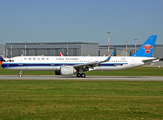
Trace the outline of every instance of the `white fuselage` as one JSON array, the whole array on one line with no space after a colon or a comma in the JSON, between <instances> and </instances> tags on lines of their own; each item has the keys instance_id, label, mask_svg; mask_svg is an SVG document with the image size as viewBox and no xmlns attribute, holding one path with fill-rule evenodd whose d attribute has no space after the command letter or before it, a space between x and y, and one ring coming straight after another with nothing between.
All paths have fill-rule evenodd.
<instances>
[{"instance_id":1,"label":"white fuselage","mask_svg":"<svg viewBox=\"0 0 163 120\"><path fill-rule=\"evenodd\" d=\"M78 57L72 56L62 56L64 57L56 56L21 56L19 57L14 57L10 59L9 59L5 62L3 62L2 67L6 69L15 70L25 71L26 70L35 70L39 71L42 70L55 71L60 70L61 67L70 66L87 63L99 61L103 61L108 58L104 56L93 57L91 56L76 56ZM140 66L145 65L143 61L146 60L151 60L155 58L149 57L116 57L112 56L110 60L107 62L102 63L94 68L89 70L89 71L93 70L100 71L119 70L131 68Z\"/></svg>"}]
</instances>

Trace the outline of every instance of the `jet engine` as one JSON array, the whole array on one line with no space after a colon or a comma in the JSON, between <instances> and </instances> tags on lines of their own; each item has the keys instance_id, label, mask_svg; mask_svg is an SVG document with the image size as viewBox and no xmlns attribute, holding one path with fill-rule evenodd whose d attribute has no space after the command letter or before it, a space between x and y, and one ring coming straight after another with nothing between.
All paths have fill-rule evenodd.
<instances>
[{"instance_id":1,"label":"jet engine","mask_svg":"<svg viewBox=\"0 0 163 120\"><path fill-rule=\"evenodd\" d=\"M72 74L76 73L76 69L74 67L70 67L66 66L68 67L61 67L60 70L56 71L55 72L56 75L74 75Z\"/></svg>"},{"instance_id":2,"label":"jet engine","mask_svg":"<svg viewBox=\"0 0 163 120\"><path fill-rule=\"evenodd\" d=\"M56 71L55 70L55 75L61 75L60 70Z\"/></svg>"}]
</instances>

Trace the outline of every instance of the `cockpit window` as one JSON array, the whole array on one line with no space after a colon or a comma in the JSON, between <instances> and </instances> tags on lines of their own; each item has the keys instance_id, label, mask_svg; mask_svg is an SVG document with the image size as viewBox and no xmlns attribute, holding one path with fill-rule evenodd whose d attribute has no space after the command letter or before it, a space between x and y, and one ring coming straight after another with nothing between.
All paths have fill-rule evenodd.
<instances>
[{"instance_id":1,"label":"cockpit window","mask_svg":"<svg viewBox=\"0 0 163 120\"><path fill-rule=\"evenodd\" d=\"M14 60L6 60L6 62L14 62Z\"/></svg>"}]
</instances>

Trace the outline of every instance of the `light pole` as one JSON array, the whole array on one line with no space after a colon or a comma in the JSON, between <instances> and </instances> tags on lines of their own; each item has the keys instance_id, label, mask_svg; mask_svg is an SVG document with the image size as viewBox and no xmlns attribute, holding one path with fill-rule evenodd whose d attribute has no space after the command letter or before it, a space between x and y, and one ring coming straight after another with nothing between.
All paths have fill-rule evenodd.
<instances>
[{"instance_id":1,"label":"light pole","mask_svg":"<svg viewBox=\"0 0 163 120\"><path fill-rule=\"evenodd\" d=\"M112 32L107 32L108 34L108 56L111 54L109 54L110 42L110 33Z\"/></svg>"},{"instance_id":2,"label":"light pole","mask_svg":"<svg viewBox=\"0 0 163 120\"><path fill-rule=\"evenodd\" d=\"M136 40L138 39L135 39L135 54L136 52Z\"/></svg>"},{"instance_id":3,"label":"light pole","mask_svg":"<svg viewBox=\"0 0 163 120\"><path fill-rule=\"evenodd\" d=\"M126 43L126 58L127 56L127 41Z\"/></svg>"}]
</instances>

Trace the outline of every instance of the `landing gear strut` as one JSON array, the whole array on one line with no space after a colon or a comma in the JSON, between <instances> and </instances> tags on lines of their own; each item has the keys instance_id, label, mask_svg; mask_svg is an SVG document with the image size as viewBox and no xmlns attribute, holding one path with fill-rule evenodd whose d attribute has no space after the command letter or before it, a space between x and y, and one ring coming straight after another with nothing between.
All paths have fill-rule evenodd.
<instances>
[{"instance_id":1,"label":"landing gear strut","mask_svg":"<svg viewBox=\"0 0 163 120\"><path fill-rule=\"evenodd\" d=\"M20 71L18 76L21 77L22 77L22 71Z\"/></svg>"},{"instance_id":2,"label":"landing gear strut","mask_svg":"<svg viewBox=\"0 0 163 120\"><path fill-rule=\"evenodd\" d=\"M79 74L81 73L77 73L76 76L76 77L80 77L85 78L86 77L85 73Z\"/></svg>"}]
</instances>

